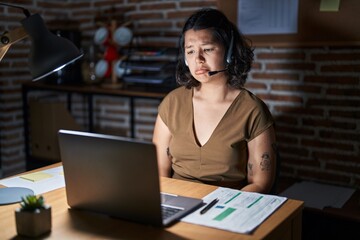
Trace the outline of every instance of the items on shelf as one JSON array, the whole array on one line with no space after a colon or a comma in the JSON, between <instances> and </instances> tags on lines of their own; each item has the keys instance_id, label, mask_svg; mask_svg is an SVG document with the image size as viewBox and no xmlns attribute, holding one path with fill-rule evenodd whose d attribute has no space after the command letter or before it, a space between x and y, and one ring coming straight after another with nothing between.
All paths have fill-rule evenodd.
<instances>
[{"instance_id":1,"label":"items on shelf","mask_svg":"<svg viewBox=\"0 0 360 240\"><path fill-rule=\"evenodd\" d=\"M132 22L126 22L119 26L115 20L112 20L109 25L100 27L96 32L94 38L95 44L100 45L104 47L104 51L100 60L96 63L95 70L95 74L97 78L105 79L105 81L102 85L105 87L114 88L120 88L122 85L118 80L122 73L118 68L114 68L122 61L128 56L120 54L120 48L130 44L133 36L132 31L128 27ZM111 82L106 82L109 78Z\"/></svg>"},{"instance_id":2,"label":"items on shelf","mask_svg":"<svg viewBox=\"0 0 360 240\"><path fill-rule=\"evenodd\" d=\"M102 81L101 86L107 88L130 88L134 87L151 88L160 88L172 89L176 86L175 79L175 68L178 52L176 48L162 47L153 47L143 39L141 35L133 33L129 26L133 23L129 21L119 25L116 20L110 20L108 25L102 25L96 31L94 37L94 42L99 48L101 52L100 58L97 62L94 70L96 78Z\"/></svg>"}]
</instances>

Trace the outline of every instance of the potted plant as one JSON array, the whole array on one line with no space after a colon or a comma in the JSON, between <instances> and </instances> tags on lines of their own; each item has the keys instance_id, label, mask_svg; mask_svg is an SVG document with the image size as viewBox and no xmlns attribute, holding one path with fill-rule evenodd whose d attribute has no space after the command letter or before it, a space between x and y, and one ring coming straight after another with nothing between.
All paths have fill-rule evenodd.
<instances>
[{"instance_id":1,"label":"potted plant","mask_svg":"<svg viewBox=\"0 0 360 240\"><path fill-rule=\"evenodd\" d=\"M22 198L21 204L20 202L21 207L15 211L16 226L18 235L30 237L37 237L43 234L47 233L51 231L51 206L45 205L43 196L38 197L35 195L28 195Z\"/></svg>"}]
</instances>

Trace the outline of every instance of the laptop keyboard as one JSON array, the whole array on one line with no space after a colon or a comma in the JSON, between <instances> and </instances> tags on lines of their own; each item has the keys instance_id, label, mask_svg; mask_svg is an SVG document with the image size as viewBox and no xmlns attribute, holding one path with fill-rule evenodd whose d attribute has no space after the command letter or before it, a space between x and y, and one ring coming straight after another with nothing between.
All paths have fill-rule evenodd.
<instances>
[{"instance_id":1,"label":"laptop keyboard","mask_svg":"<svg viewBox=\"0 0 360 240\"><path fill-rule=\"evenodd\" d=\"M161 205L163 219L166 219L172 216L182 210L183 209L177 208L175 208L167 206L162 205L162 207Z\"/></svg>"}]
</instances>

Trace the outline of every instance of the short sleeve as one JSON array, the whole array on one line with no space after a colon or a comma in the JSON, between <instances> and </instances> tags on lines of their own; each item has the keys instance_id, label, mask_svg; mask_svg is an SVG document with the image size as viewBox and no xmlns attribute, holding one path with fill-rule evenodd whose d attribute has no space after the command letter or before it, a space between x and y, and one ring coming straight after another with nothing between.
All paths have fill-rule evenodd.
<instances>
[{"instance_id":1,"label":"short sleeve","mask_svg":"<svg viewBox=\"0 0 360 240\"><path fill-rule=\"evenodd\" d=\"M248 141L250 141L259 135L270 127L274 124L274 121L272 116L268 108L264 102L260 99L256 97L255 98L255 103L254 108L253 108L249 117L248 139Z\"/></svg>"},{"instance_id":2,"label":"short sleeve","mask_svg":"<svg viewBox=\"0 0 360 240\"><path fill-rule=\"evenodd\" d=\"M162 120L165 124L166 125L168 125L168 117L169 113L170 99L169 95L167 95L162 101L159 106L158 109L158 113Z\"/></svg>"}]
</instances>

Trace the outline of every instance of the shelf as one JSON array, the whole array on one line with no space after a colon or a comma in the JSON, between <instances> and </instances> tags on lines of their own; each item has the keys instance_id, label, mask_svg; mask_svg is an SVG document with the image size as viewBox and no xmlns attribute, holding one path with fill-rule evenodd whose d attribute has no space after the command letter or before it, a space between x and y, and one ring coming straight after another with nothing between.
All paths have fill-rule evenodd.
<instances>
[{"instance_id":1,"label":"shelf","mask_svg":"<svg viewBox=\"0 0 360 240\"><path fill-rule=\"evenodd\" d=\"M157 84L155 85L163 84L166 82L167 82L172 79L175 81L175 79L167 75L155 74L141 74L137 75L133 74L131 75L125 76L123 77L123 81L127 83L134 83L153 84Z\"/></svg>"},{"instance_id":2,"label":"shelf","mask_svg":"<svg viewBox=\"0 0 360 240\"><path fill-rule=\"evenodd\" d=\"M165 62L161 61L157 62L149 61L126 61L121 64L121 67L132 70L145 71L160 71L168 65L169 65L169 62Z\"/></svg>"},{"instance_id":3,"label":"shelf","mask_svg":"<svg viewBox=\"0 0 360 240\"><path fill-rule=\"evenodd\" d=\"M122 80L125 84L135 86L152 86L170 88L175 88L176 86L175 74L176 68L177 48L165 48L137 47L133 46L123 51L129 57L121 63L121 67L125 70L126 74L122 76Z\"/></svg>"}]
</instances>

